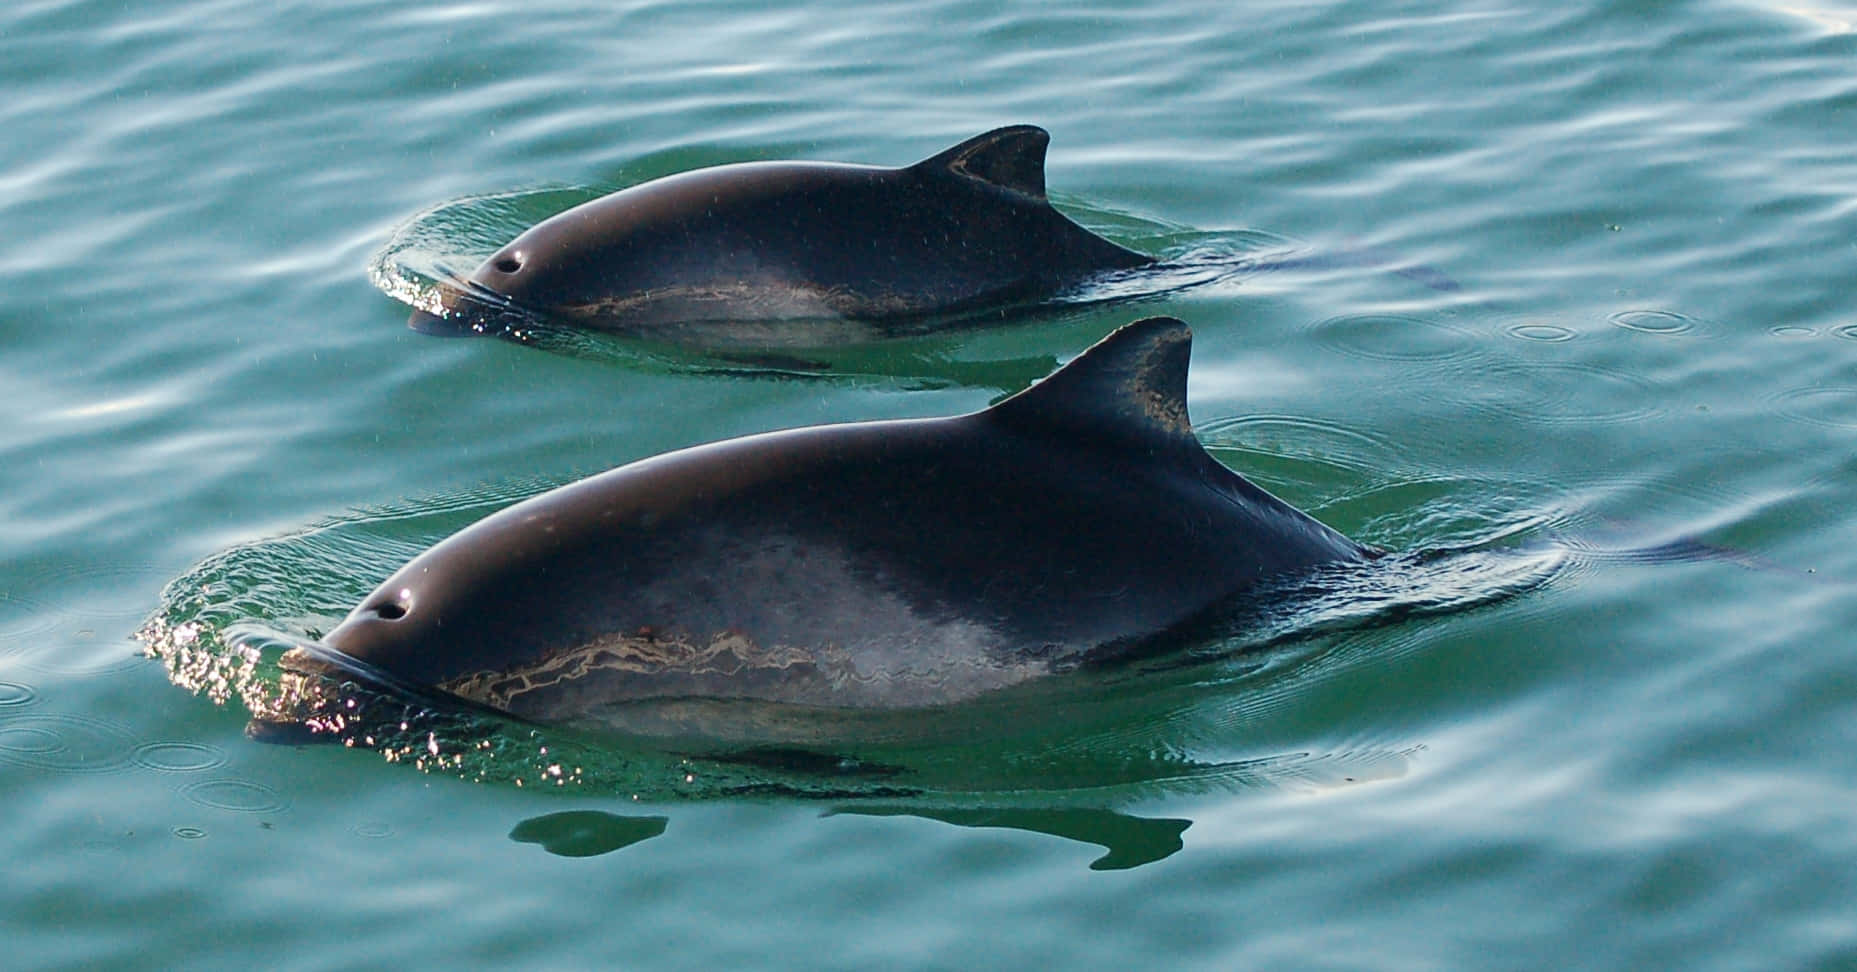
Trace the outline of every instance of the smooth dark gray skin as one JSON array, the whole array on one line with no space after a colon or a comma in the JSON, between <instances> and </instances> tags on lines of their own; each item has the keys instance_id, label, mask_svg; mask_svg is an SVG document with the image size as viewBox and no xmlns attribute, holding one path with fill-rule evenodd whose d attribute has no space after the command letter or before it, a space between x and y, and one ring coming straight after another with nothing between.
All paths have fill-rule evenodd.
<instances>
[{"instance_id":1,"label":"smooth dark gray skin","mask_svg":"<svg viewBox=\"0 0 1857 972\"><path fill-rule=\"evenodd\" d=\"M1097 273L1148 265L1155 260L1095 236L1052 208L1045 194L1044 163L1049 134L1035 126L1012 126L979 135L917 164L900 168L790 161L731 164L667 176L582 204L533 226L486 260L462 286L449 287L437 307L415 311L409 326L431 333L511 333L536 314L582 327L702 346L816 346L928 329L939 319L1046 298Z\"/></svg>"},{"instance_id":2,"label":"smooth dark gray skin","mask_svg":"<svg viewBox=\"0 0 1857 972\"><path fill-rule=\"evenodd\" d=\"M1191 331L1177 319L1153 318L1128 324L1037 385L986 410L954 417L807 427L716 442L635 462L513 505L440 542L385 581L312 651L293 649L284 664L305 671L331 651L411 686L430 687L535 721L614 726L627 703L694 697L856 708L904 708L955 702L1038 676L1132 652L1271 580L1377 555L1268 494L1212 459L1192 434L1184 402Z\"/></svg>"}]
</instances>

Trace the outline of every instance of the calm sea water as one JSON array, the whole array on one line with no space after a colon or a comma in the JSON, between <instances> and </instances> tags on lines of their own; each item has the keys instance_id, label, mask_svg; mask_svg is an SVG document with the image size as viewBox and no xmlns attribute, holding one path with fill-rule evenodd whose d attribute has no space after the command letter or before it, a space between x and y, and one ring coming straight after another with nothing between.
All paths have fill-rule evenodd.
<instances>
[{"instance_id":1,"label":"calm sea water","mask_svg":"<svg viewBox=\"0 0 1857 972\"><path fill-rule=\"evenodd\" d=\"M0 796L0 917L10 966L364 967L381 965L1121 966L1850 968L1857 959L1857 320L1857 7L1765 3L1196 3L1057 8L960 2L453 5L26 2L0 11L0 338ZM241 624L291 634L321 631L408 553L498 504L623 461L732 434L827 421L956 413L1023 386L1125 320L1164 311L1196 327L1190 407L1219 458L1354 537L1403 549L1493 540L1518 557L1457 593L1529 587L1494 603L1328 634L888 727L910 741L864 753L884 774L732 764L505 733L490 756L259 745L226 669L171 671L133 636L147 622L191 618L215 645ZM992 126L1024 121L1053 131L1049 181L1062 209L1120 242L1160 253L1219 247L1285 262L1146 302L836 353L823 373L720 372L658 349L550 350L416 335L373 278L406 252L483 255L482 240L580 198L695 165L768 157L907 163Z\"/></svg>"}]
</instances>

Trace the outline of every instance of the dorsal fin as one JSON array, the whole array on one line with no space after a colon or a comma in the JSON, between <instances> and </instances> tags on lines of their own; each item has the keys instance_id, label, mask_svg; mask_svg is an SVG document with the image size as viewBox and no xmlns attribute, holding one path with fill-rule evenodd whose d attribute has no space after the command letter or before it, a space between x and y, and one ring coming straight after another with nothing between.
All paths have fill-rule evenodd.
<instances>
[{"instance_id":1,"label":"dorsal fin","mask_svg":"<svg viewBox=\"0 0 1857 972\"><path fill-rule=\"evenodd\" d=\"M988 409L986 414L1019 428L1058 433L1094 443L1113 443L1146 451L1169 448L1203 452L1191 428L1185 403L1192 331L1185 323L1170 317L1152 317L1123 326L1038 383Z\"/></svg>"},{"instance_id":2,"label":"dorsal fin","mask_svg":"<svg viewBox=\"0 0 1857 972\"><path fill-rule=\"evenodd\" d=\"M1029 124L996 129L969 139L910 167L914 171L925 174L947 174L971 179L1041 200L1045 198L1044 162L1050 135L1043 129Z\"/></svg>"}]
</instances>

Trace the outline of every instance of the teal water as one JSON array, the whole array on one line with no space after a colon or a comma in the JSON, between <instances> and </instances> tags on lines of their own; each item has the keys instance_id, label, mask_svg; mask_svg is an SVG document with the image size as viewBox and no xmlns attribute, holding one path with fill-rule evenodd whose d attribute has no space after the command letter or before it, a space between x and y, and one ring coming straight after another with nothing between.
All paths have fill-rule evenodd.
<instances>
[{"instance_id":1,"label":"teal water","mask_svg":"<svg viewBox=\"0 0 1857 972\"><path fill-rule=\"evenodd\" d=\"M1078 966L1848 968L1857 962L1857 681L1852 678L1857 529L1857 152L1857 8L1768 3L1162 4L1068 9L924 3L460 6L18 3L1 12L0 312L0 790L8 807L0 914L10 967L492 965ZM1404 549L1492 539L1561 553L1523 565L1545 579L1498 601L1092 683L880 728L864 774L730 763L510 735L467 762L248 741L241 698L145 654L144 623L198 610L210 639L243 623L286 633L322 631L410 551L499 503L632 459L729 435L825 421L942 414L978 408L1147 312L1193 323L1192 415L1216 456L1353 537ZM418 335L370 277L393 242L460 210L497 226L496 199L569 201L696 165L765 157L905 164L996 124L1046 126L1057 204L1116 241L1154 251L1217 246L1308 259L1144 300L972 332L833 351L827 373L720 372L658 348L547 349ZM1677 560L1617 554L1681 541L1715 554Z\"/></svg>"}]
</instances>

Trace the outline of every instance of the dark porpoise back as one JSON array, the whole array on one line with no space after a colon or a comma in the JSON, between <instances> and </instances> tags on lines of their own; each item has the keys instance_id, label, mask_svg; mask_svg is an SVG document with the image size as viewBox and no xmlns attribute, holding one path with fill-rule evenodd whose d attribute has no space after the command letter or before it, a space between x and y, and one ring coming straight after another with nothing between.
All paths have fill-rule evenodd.
<instances>
[{"instance_id":1,"label":"dark porpoise back","mask_svg":"<svg viewBox=\"0 0 1857 972\"><path fill-rule=\"evenodd\" d=\"M911 330L937 318L1045 298L1099 272L1151 264L1151 258L1098 238L1053 209L1045 195L1044 161L1049 135L1035 126L1013 126L979 135L915 165L899 168L819 162L751 162L700 169L656 179L572 208L527 230L484 262L463 285L451 288L436 307L414 313L412 327L438 333L503 333L530 312L582 327L705 346L819 344Z\"/></svg>"},{"instance_id":2,"label":"dark porpoise back","mask_svg":"<svg viewBox=\"0 0 1857 972\"><path fill-rule=\"evenodd\" d=\"M531 498L479 521L412 560L371 594L315 649L285 659L301 668L331 650L413 685L432 687L537 721L596 722L606 706L683 697L867 708L915 707L957 701L1084 662L1112 658L1221 607L1262 582L1374 554L1268 494L1212 459L1192 434L1184 402L1191 332L1180 321L1156 317L1125 326L1040 383L986 410L954 417L819 426L748 436L648 458Z\"/></svg>"}]
</instances>

